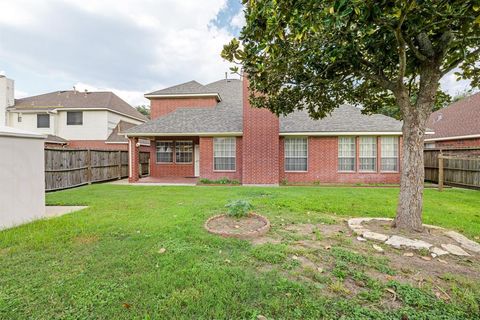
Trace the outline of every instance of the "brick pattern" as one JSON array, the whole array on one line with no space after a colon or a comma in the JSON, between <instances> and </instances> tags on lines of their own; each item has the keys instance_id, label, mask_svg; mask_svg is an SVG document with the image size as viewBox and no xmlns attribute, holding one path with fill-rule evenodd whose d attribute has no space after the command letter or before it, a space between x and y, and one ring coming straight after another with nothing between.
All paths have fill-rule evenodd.
<instances>
[{"instance_id":1,"label":"brick pattern","mask_svg":"<svg viewBox=\"0 0 480 320\"><path fill-rule=\"evenodd\" d=\"M227 171L214 171L213 152L213 137L200 137L200 177L212 180L216 180L224 177L241 181L242 179L242 138L237 136L236 140L236 168L235 172Z\"/></svg>"},{"instance_id":2,"label":"brick pattern","mask_svg":"<svg viewBox=\"0 0 480 320\"><path fill-rule=\"evenodd\" d=\"M128 143L118 144L109 144L102 140L70 140L65 147L75 149L90 149L109 150L128 151ZM149 152L151 147L140 145L140 151L145 152ZM61 147L61 145L48 144L50 146L55 147ZM46 146L47 148L47 143Z\"/></svg>"},{"instance_id":3,"label":"brick pattern","mask_svg":"<svg viewBox=\"0 0 480 320\"><path fill-rule=\"evenodd\" d=\"M279 121L278 117L266 109L260 109L252 108L249 102L248 95L248 78L244 75L243 86L243 165L242 180L243 184L279 184Z\"/></svg>"},{"instance_id":4,"label":"brick pattern","mask_svg":"<svg viewBox=\"0 0 480 320\"><path fill-rule=\"evenodd\" d=\"M343 183L347 184L358 183L399 183L400 179L400 173L384 173L380 172L380 157L377 158L377 172L371 173L359 172L358 168L359 164L358 157L359 151L357 138L357 157L356 162L357 170L354 172L338 172L338 137L333 137L308 137L308 163L307 172L286 172L284 168L284 138L280 137L279 150L279 175L280 181L285 180L294 183L310 183L314 182L325 183ZM380 144L378 143L377 155L380 155Z\"/></svg>"},{"instance_id":5,"label":"brick pattern","mask_svg":"<svg viewBox=\"0 0 480 320\"><path fill-rule=\"evenodd\" d=\"M461 139L455 140L437 141L435 142L435 146L436 148L449 147L480 147L480 138L475 138L471 139Z\"/></svg>"},{"instance_id":6,"label":"brick pattern","mask_svg":"<svg viewBox=\"0 0 480 320\"><path fill-rule=\"evenodd\" d=\"M214 107L217 105L217 101L216 97L197 97L193 98L152 98L150 102L151 120L156 119L165 115L180 108L199 108Z\"/></svg>"},{"instance_id":7,"label":"brick pattern","mask_svg":"<svg viewBox=\"0 0 480 320\"><path fill-rule=\"evenodd\" d=\"M156 163L156 141L193 141L194 146L199 143L199 137L159 137L154 141L152 143L150 149L150 176L155 177L193 177L195 172L194 171L195 154L193 154L193 158L192 163L187 164L173 163L166 164L164 163ZM175 153L174 156L175 159Z\"/></svg>"},{"instance_id":8,"label":"brick pattern","mask_svg":"<svg viewBox=\"0 0 480 320\"><path fill-rule=\"evenodd\" d=\"M133 183L138 181L140 176L139 171L139 148L137 147L138 139L139 138L134 137L130 137L129 140L128 144L129 150L129 182Z\"/></svg>"}]
</instances>

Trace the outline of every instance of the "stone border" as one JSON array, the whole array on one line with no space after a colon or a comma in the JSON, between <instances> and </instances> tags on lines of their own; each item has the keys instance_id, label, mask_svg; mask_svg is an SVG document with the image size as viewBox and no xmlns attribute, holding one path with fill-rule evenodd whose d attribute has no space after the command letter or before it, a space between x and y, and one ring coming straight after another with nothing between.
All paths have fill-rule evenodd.
<instances>
[{"instance_id":1,"label":"stone border","mask_svg":"<svg viewBox=\"0 0 480 320\"><path fill-rule=\"evenodd\" d=\"M210 233L224 237L229 237L243 239L248 239L257 237L265 235L269 231L270 227L270 223L268 219L261 215L254 213L250 213L248 217L254 216L265 223L265 225L255 230L244 233L231 233L229 232L216 230L209 227L208 224L213 220L226 216L226 214L222 214L213 216L208 219L204 224L204 228Z\"/></svg>"},{"instance_id":2,"label":"stone border","mask_svg":"<svg viewBox=\"0 0 480 320\"><path fill-rule=\"evenodd\" d=\"M461 248L462 247L467 250L476 253L480 253L480 244L471 240L457 232L453 231L448 231L441 227L423 224L424 227L441 231L448 237L459 243L461 247L451 244L441 244L441 248L436 247L429 243L422 240L413 239L395 235L389 236L384 234L371 231L362 225L363 222L375 220L378 221L394 221L390 218L353 218L348 220L348 227L352 230L354 234L358 235L358 240L363 241L366 239L384 243L398 249L405 248L417 250L428 249L433 257L435 257L447 254L451 254L459 256L472 256L470 254Z\"/></svg>"}]
</instances>

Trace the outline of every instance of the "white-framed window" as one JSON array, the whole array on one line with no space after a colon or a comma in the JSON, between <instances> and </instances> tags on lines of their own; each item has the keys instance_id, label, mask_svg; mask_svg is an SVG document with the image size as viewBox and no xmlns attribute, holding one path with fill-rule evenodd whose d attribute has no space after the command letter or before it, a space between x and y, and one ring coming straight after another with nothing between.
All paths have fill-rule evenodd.
<instances>
[{"instance_id":1,"label":"white-framed window","mask_svg":"<svg viewBox=\"0 0 480 320\"><path fill-rule=\"evenodd\" d=\"M356 150L355 137L342 137L344 136L338 138L338 171L345 172L351 172L355 171L356 159Z\"/></svg>"},{"instance_id":2,"label":"white-framed window","mask_svg":"<svg viewBox=\"0 0 480 320\"><path fill-rule=\"evenodd\" d=\"M17 122L22 122L22 113L18 113L17 116Z\"/></svg>"},{"instance_id":3,"label":"white-framed window","mask_svg":"<svg viewBox=\"0 0 480 320\"><path fill-rule=\"evenodd\" d=\"M159 163L173 163L173 141L156 141L156 162Z\"/></svg>"},{"instance_id":4,"label":"white-framed window","mask_svg":"<svg viewBox=\"0 0 480 320\"><path fill-rule=\"evenodd\" d=\"M50 128L50 115L48 114L37 114L37 128Z\"/></svg>"},{"instance_id":5,"label":"white-framed window","mask_svg":"<svg viewBox=\"0 0 480 320\"><path fill-rule=\"evenodd\" d=\"M215 137L213 142L214 170L217 171L236 171L236 137Z\"/></svg>"},{"instance_id":6,"label":"white-framed window","mask_svg":"<svg viewBox=\"0 0 480 320\"><path fill-rule=\"evenodd\" d=\"M308 155L308 139L305 137L299 137L297 138L285 138L284 144L285 154L285 171L307 171Z\"/></svg>"},{"instance_id":7,"label":"white-framed window","mask_svg":"<svg viewBox=\"0 0 480 320\"><path fill-rule=\"evenodd\" d=\"M175 144L175 162L178 163L192 163L193 161L193 141L176 141Z\"/></svg>"},{"instance_id":8,"label":"white-framed window","mask_svg":"<svg viewBox=\"0 0 480 320\"><path fill-rule=\"evenodd\" d=\"M377 138L373 136L361 136L359 143L359 171L368 172L375 172L377 167Z\"/></svg>"},{"instance_id":9,"label":"white-framed window","mask_svg":"<svg viewBox=\"0 0 480 320\"><path fill-rule=\"evenodd\" d=\"M390 172L398 172L398 159L399 141L398 137L394 136L385 136L381 138L381 171Z\"/></svg>"}]
</instances>

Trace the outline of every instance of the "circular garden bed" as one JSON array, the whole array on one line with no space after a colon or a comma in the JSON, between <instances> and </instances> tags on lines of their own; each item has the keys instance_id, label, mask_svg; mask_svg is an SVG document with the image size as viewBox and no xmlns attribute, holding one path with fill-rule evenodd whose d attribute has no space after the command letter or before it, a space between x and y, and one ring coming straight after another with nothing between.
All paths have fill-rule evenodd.
<instances>
[{"instance_id":1,"label":"circular garden bed","mask_svg":"<svg viewBox=\"0 0 480 320\"><path fill-rule=\"evenodd\" d=\"M243 239L248 239L264 235L270 230L270 221L265 217L255 213L250 213L248 216L240 218L230 217L225 214L213 216L206 221L204 227L210 233L219 235L225 237L231 237Z\"/></svg>"}]
</instances>

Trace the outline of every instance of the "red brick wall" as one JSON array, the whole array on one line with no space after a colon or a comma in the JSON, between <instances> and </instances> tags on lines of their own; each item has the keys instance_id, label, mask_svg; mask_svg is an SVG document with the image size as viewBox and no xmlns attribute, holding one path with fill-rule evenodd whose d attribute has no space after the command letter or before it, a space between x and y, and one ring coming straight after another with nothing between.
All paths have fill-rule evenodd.
<instances>
[{"instance_id":1,"label":"red brick wall","mask_svg":"<svg viewBox=\"0 0 480 320\"><path fill-rule=\"evenodd\" d=\"M216 97L196 97L194 98L151 98L150 103L151 119L155 119L165 115L179 108L196 108L215 107L217 103Z\"/></svg>"},{"instance_id":2,"label":"red brick wall","mask_svg":"<svg viewBox=\"0 0 480 320\"><path fill-rule=\"evenodd\" d=\"M128 145L129 157L129 177L128 179L130 183L135 182L139 180L139 148L137 147L138 139L139 138L133 137L129 139Z\"/></svg>"},{"instance_id":3,"label":"red brick wall","mask_svg":"<svg viewBox=\"0 0 480 320\"><path fill-rule=\"evenodd\" d=\"M457 140L437 141L435 142L435 146L436 148L447 147L480 147L480 138L475 138L471 139L461 139Z\"/></svg>"},{"instance_id":4,"label":"red brick wall","mask_svg":"<svg viewBox=\"0 0 480 320\"><path fill-rule=\"evenodd\" d=\"M241 181L242 179L242 138L237 136L236 140L236 168L235 172L227 171L214 171L213 152L213 137L200 137L200 177L212 180L216 180L224 177Z\"/></svg>"},{"instance_id":5,"label":"red brick wall","mask_svg":"<svg viewBox=\"0 0 480 320\"><path fill-rule=\"evenodd\" d=\"M400 173L380 173L380 142L377 143L378 150L377 151L377 173L371 173L359 172L358 167L359 163L358 158L358 138L357 141L357 172L348 173L338 172L338 137L308 137L308 161L307 172L285 172L284 167L284 138L281 136L279 146L279 176L280 180L286 179L288 182L297 183L310 183L314 182L325 183L344 183L348 184L357 183L399 183L400 179Z\"/></svg>"},{"instance_id":6,"label":"red brick wall","mask_svg":"<svg viewBox=\"0 0 480 320\"><path fill-rule=\"evenodd\" d=\"M248 80L245 75L243 83L243 163L242 182L245 184L279 184L279 118L266 109L262 109L252 108L248 100Z\"/></svg>"},{"instance_id":7,"label":"red brick wall","mask_svg":"<svg viewBox=\"0 0 480 320\"><path fill-rule=\"evenodd\" d=\"M113 150L117 150L128 151L128 145L127 143L123 144L108 144L103 140L69 140L68 145L67 143L67 148L88 149L96 149Z\"/></svg>"},{"instance_id":8,"label":"red brick wall","mask_svg":"<svg viewBox=\"0 0 480 320\"><path fill-rule=\"evenodd\" d=\"M160 137L153 141L152 141L150 149L150 177L194 177L194 167L195 157L194 153L192 163L188 164L181 164L175 163L167 164L157 163L156 160L156 141L194 141L193 142L194 145L199 143L199 137ZM175 158L175 151L174 153L174 160Z\"/></svg>"}]
</instances>

